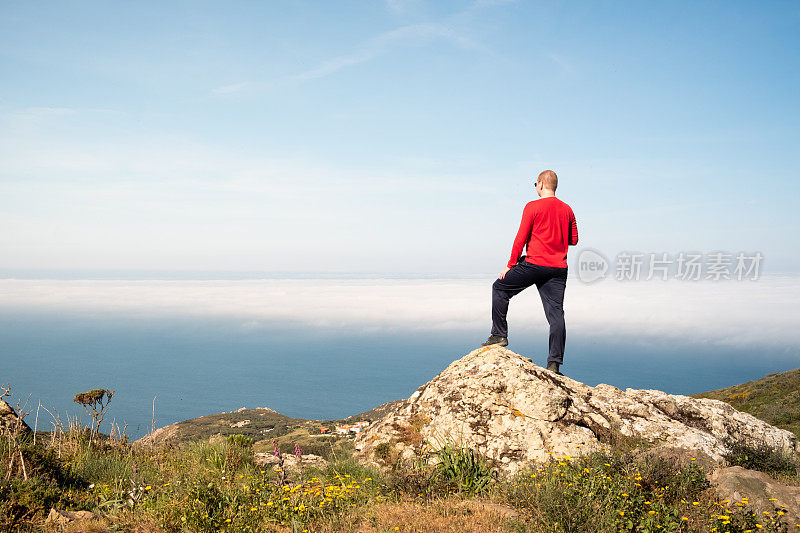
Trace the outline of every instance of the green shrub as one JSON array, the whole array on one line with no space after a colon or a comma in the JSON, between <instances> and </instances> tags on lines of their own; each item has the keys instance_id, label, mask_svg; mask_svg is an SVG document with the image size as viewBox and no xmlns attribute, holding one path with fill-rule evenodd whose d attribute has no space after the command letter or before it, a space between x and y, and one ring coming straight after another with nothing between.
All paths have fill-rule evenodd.
<instances>
[{"instance_id":1,"label":"green shrub","mask_svg":"<svg viewBox=\"0 0 800 533\"><path fill-rule=\"evenodd\" d=\"M229 435L226 440L224 467L225 471L231 473L237 472L245 465L252 466L254 462L253 447L253 439L243 435Z\"/></svg>"},{"instance_id":2,"label":"green shrub","mask_svg":"<svg viewBox=\"0 0 800 533\"><path fill-rule=\"evenodd\" d=\"M450 444L446 444L434 453L438 461L435 466L434 475L448 487L453 489L459 493L476 494L482 492L493 482L497 479L497 471L492 467L487 459L473 450Z\"/></svg>"},{"instance_id":3,"label":"green shrub","mask_svg":"<svg viewBox=\"0 0 800 533\"><path fill-rule=\"evenodd\" d=\"M225 470L225 465L226 453L224 447L214 444L205 444L198 449L198 454L201 461L213 467L220 472Z\"/></svg>"},{"instance_id":4,"label":"green shrub","mask_svg":"<svg viewBox=\"0 0 800 533\"><path fill-rule=\"evenodd\" d=\"M332 458L332 446L334 442L334 438L318 438L311 442L306 442L301 446L303 454L311 454L320 456L327 460L328 459ZM289 449L288 453L293 453L293 449Z\"/></svg>"},{"instance_id":5,"label":"green shrub","mask_svg":"<svg viewBox=\"0 0 800 533\"><path fill-rule=\"evenodd\" d=\"M228 446L233 446L243 448L252 448L254 442L253 438L244 435L238 434L227 435L226 442Z\"/></svg>"},{"instance_id":6,"label":"green shrub","mask_svg":"<svg viewBox=\"0 0 800 533\"><path fill-rule=\"evenodd\" d=\"M196 485L190 490L188 500L189 504L187 509L184 514L183 522L191 528L195 530L204 531L217 531L223 523L224 519L223 515L225 510L224 499L220 489L212 482L205 485Z\"/></svg>"},{"instance_id":7,"label":"green shrub","mask_svg":"<svg viewBox=\"0 0 800 533\"><path fill-rule=\"evenodd\" d=\"M68 506L81 507L83 502L76 501L53 480L37 477L33 477L26 480L14 478L0 483L0 498L2 514L0 521L10 525L17 525L22 521L30 521L37 518L44 518L52 507L60 508Z\"/></svg>"},{"instance_id":8,"label":"green shrub","mask_svg":"<svg viewBox=\"0 0 800 533\"><path fill-rule=\"evenodd\" d=\"M382 442L374 447L374 453L376 457L383 461L387 461L390 455L391 449L391 445L387 442Z\"/></svg>"},{"instance_id":9,"label":"green shrub","mask_svg":"<svg viewBox=\"0 0 800 533\"><path fill-rule=\"evenodd\" d=\"M788 533L788 524L780 518L784 511L776 508L774 513L768 513L756 514L753 510L740 507L730 509L726 509L713 516L710 526L710 531L717 533L748 533L756 531L760 531L772 533Z\"/></svg>"},{"instance_id":10,"label":"green shrub","mask_svg":"<svg viewBox=\"0 0 800 533\"><path fill-rule=\"evenodd\" d=\"M780 427L781 426L785 426L800 421L800 413L793 411L788 412L781 412L773 416L769 422L773 425Z\"/></svg>"},{"instance_id":11,"label":"green shrub","mask_svg":"<svg viewBox=\"0 0 800 533\"><path fill-rule=\"evenodd\" d=\"M505 489L510 502L516 507L527 510L541 526L550 531L683 531L688 517L697 515L697 501L709 486L700 468L694 464L682 465L675 460L656 457L641 459L632 453L610 452L598 452L577 460L567 456L540 464L537 468L520 474Z\"/></svg>"},{"instance_id":12,"label":"green shrub","mask_svg":"<svg viewBox=\"0 0 800 533\"><path fill-rule=\"evenodd\" d=\"M729 451L723 458L732 466L741 466L748 469L761 471L770 475L782 475L796 476L798 472L797 460L787 452L761 441L757 442L745 440L737 440L729 439L724 442Z\"/></svg>"},{"instance_id":13,"label":"green shrub","mask_svg":"<svg viewBox=\"0 0 800 533\"><path fill-rule=\"evenodd\" d=\"M114 453L115 451L105 451L95 450L87 447L78 453L70 459L70 470L75 476L95 483L102 482L110 482L116 479L133 477L133 457L129 454Z\"/></svg>"}]
</instances>

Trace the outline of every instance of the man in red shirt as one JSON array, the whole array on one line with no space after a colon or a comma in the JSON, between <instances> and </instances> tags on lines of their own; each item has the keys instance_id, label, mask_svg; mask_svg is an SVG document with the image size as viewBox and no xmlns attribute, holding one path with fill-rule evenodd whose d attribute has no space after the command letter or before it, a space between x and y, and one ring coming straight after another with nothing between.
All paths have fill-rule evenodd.
<instances>
[{"instance_id":1,"label":"man in red shirt","mask_svg":"<svg viewBox=\"0 0 800 533\"><path fill-rule=\"evenodd\" d=\"M536 285L542 301L546 317L550 326L549 351L547 369L560 374L559 368L563 361L566 333L563 308L563 302L568 270L566 259L568 246L578 244L577 220L570 206L554 196L558 181L556 173L547 169L539 175L535 186L540 199L527 203L524 209L520 226L513 244L511 256L507 265L493 285L492 302L492 328L490 337L482 345L508 345L507 312L510 298L532 285ZM521 255L524 245L528 255Z\"/></svg>"}]
</instances>

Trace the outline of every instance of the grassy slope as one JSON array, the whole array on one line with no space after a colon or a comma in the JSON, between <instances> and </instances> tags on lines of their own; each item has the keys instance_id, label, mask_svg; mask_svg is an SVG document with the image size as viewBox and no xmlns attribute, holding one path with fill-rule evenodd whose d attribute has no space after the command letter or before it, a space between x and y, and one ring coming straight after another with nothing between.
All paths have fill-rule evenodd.
<instances>
[{"instance_id":1,"label":"grassy slope","mask_svg":"<svg viewBox=\"0 0 800 533\"><path fill-rule=\"evenodd\" d=\"M312 421L301 419L295 419L272 411L259 409L248 409L234 412L208 415L176 423L170 427L175 429L170 434L170 440L183 442L207 439L212 435L219 434L226 436L232 434L241 434L251 437L256 441L267 438L276 437L289 433L294 429L312 423ZM237 428L236 424L247 421L251 423Z\"/></svg>"},{"instance_id":2,"label":"grassy slope","mask_svg":"<svg viewBox=\"0 0 800 533\"><path fill-rule=\"evenodd\" d=\"M764 378L722 389L691 395L697 398L710 398L724 401L741 411L749 413L775 426L792 432L800 438L800 368L786 372L771 374Z\"/></svg>"},{"instance_id":3,"label":"grassy slope","mask_svg":"<svg viewBox=\"0 0 800 533\"><path fill-rule=\"evenodd\" d=\"M254 438L256 452L268 452L273 450L275 440L283 451L292 451L297 444L305 453L313 453L326 456L332 444L342 444L347 438L334 435L323 436L319 432L320 427L327 427L333 432L335 425L349 424L362 420L377 420L403 400L397 400L345 419L320 421L292 418L267 409L242 409L234 412L208 415L176 423L157 441L190 442L209 439L213 435L226 435L239 434ZM237 425L247 421L247 425Z\"/></svg>"}]
</instances>

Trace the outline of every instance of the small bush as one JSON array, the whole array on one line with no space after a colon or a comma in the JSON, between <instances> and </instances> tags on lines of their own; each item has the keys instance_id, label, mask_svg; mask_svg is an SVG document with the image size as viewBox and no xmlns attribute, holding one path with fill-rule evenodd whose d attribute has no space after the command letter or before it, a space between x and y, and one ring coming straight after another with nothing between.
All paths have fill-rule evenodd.
<instances>
[{"instance_id":1,"label":"small bush","mask_svg":"<svg viewBox=\"0 0 800 533\"><path fill-rule=\"evenodd\" d=\"M725 442L726 447L730 450L723 458L732 466L741 466L749 469L761 471L770 475L783 475L796 476L798 472L797 461L787 452L763 442L756 442L744 440L734 440L730 439Z\"/></svg>"},{"instance_id":2,"label":"small bush","mask_svg":"<svg viewBox=\"0 0 800 533\"><path fill-rule=\"evenodd\" d=\"M307 442L302 445L302 450L304 454L311 454L323 457L325 459L331 458L332 454L332 446L335 440L334 438L319 438L314 440L314 442ZM288 453L292 453L292 449L286 452Z\"/></svg>"},{"instance_id":3,"label":"small bush","mask_svg":"<svg viewBox=\"0 0 800 533\"><path fill-rule=\"evenodd\" d=\"M497 473L486 458L478 454L474 450L447 444L434 453L438 461L435 468L435 474L447 487L455 490L459 493L477 494L483 491L493 482L497 479Z\"/></svg>"},{"instance_id":4,"label":"small bush","mask_svg":"<svg viewBox=\"0 0 800 533\"><path fill-rule=\"evenodd\" d=\"M213 531L219 529L223 524L225 519L223 515L225 511L224 498L219 488L212 482L205 485L195 485L189 492L188 500L189 504L183 515L182 520L185 524L195 530L204 531Z\"/></svg>"},{"instance_id":5,"label":"small bush","mask_svg":"<svg viewBox=\"0 0 800 533\"><path fill-rule=\"evenodd\" d=\"M708 520L707 516L699 514L701 496L709 486L699 467L693 464L683 466L675 460L656 458L641 461L634 453L597 452L577 460L566 456L542 464L537 468L517 476L505 490L510 502L517 508L526 509L535 522L547 531L683 531L687 521L702 522Z\"/></svg>"},{"instance_id":6,"label":"small bush","mask_svg":"<svg viewBox=\"0 0 800 533\"><path fill-rule=\"evenodd\" d=\"M800 420L800 413L796 412L781 412L773 416L769 422L773 425L778 426L782 426L789 425L795 423Z\"/></svg>"},{"instance_id":7,"label":"small bush","mask_svg":"<svg viewBox=\"0 0 800 533\"><path fill-rule=\"evenodd\" d=\"M70 472L75 476L84 479L89 479L95 482L109 482L119 478L130 478L133 474L133 461L131 456L127 454L126 455L108 452L104 453L87 448L74 455L70 460Z\"/></svg>"},{"instance_id":8,"label":"small bush","mask_svg":"<svg viewBox=\"0 0 800 533\"><path fill-rule=\"evenodd\" d=\"M214 444L208 444L198 448L198 454L202 462L206 463L221 472L225 470L226 454L224 449L218 445Z\"/></svg>"},{"instance_id":9,"label":"small bush","mask_svg":"<svg viewBox=\"0 0 800 533\"><path fill-rule=\"evenodd\" d=\"M228 435L226 439L228 446L233 446L243 448L252 448L254 442L253 438L244 435L238 434L234 434L232 435Z\"/></svg>"},{"instance_id":10,"label":"small bush","mask_svg":"<svg viewBox=\"0 0 800 533\"><path fill-rule=\"evenodd\" d=\"M248 436L238 435L229 435L226 440L225 461L225 470L234 473L240 470L243 465L253 465L253 446L254 440Z\"/></svg>"},{"instance_id":11,"label":"small bush","mask_svg":"<svg viewBox=\"0 0 800 533\"><path fill-rule=\"evenodd\" d=\"M374 453L376 457L383 461L387 461L390 455L391 449L391 445L387 442L382 442L374 447Z\"/></svg>"},{"instance_id":12,"label":"small bush","mask_svg":"<svg viewBox=\"0 0 800 533\"><path fill-rule=\"evenodd\" d=\"M425 444L425 440L422 435L421 430L430 420L417 413L410 417L407 424L402 424L394 423L393 426L397 433L397 441L406 445L412 448L417 455L421 454Z\"/></svg>"},{"instance_id":13,"label":"small bush","mask_svg":"<svg viewBox=\"0 0 800 533\"><path fill-rule=\"evenodd\" d=\"M744 506L735 506L731 508L724 508L712 515L712 519L709 525L709 530L715 533L748 533L756 531L761 531L769 533L789 533L788 524L782 519L786 509L774 508L772 512L766 511L758 513Z\"/></svg>"},{"instance_id":14,"label":"small bush","mask_svg":"<svg viewBox=\"0 0 800 533\"><path fill-rule=\"evenodd\" d=\"M15 526L14 530L23 522L44 518L51 507L81 506L81 502L73 500L67 492L54 481L40 477L33 477L26 480L13 478L0 484L0 508L2 515L0 522L8 526Z\"/></svg>"},{"instance_id":15,"label":"small bush","mask_svg":"<svg viewBox=\"0 0 800 533\"><path fill-rule=\"evenodd\" d=\"M349 475L355 477L377 477L377 473L374 469L364 465L354 458L350 457L346 457L330 463L324 471L324 475L331 477Z\"/></svg>"}]
</instances>

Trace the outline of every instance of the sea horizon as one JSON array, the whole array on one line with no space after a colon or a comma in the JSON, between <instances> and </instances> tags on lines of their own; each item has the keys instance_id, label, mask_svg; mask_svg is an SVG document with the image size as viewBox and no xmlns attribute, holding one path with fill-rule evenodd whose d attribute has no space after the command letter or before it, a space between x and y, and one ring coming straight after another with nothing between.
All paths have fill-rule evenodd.
<instances>
[{"instance_id":1,"label":"sea horizon","mask_svg":"<svg viewBox=\"0 0 800 533\"><path fill-rule=\"evenodd\" d=\"M35 410L40 400L51 412L78 417L83 410L71 401L74 394L98 387L117 390L105 423L128 424L127 435L137 439L151 430L153 398L156 404L156 428L195 417L242 408L268 407L288 416L311 419L338 419L364 412L385 402L405 398L455 360L479 347L489 329L489 278L281 278L225 280L28 280L0 279L0 332L2 357L0 379L12 387L15 400L29 396ZM797 333L788 326L798 318L793 306L798 288L797 277L766 276L762 280L686 284L656 281L629 283L605 280L596 285L569 280L565 305L568 334L563 371L569 376L592 386L604 382L621 388L656 389L673 394L692 394L729 386L800 367ZM547 353L547 329L537 292L533 289L514 298L509 315L510 349L544 367ZM40 411L38 429L47 429L53 422ZM697 323L705 316L714 316L713 323Z\"/></svg>"}]
</instances>

